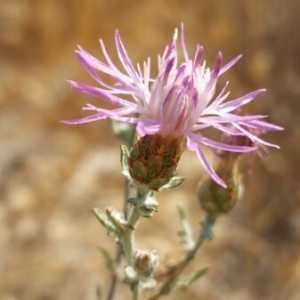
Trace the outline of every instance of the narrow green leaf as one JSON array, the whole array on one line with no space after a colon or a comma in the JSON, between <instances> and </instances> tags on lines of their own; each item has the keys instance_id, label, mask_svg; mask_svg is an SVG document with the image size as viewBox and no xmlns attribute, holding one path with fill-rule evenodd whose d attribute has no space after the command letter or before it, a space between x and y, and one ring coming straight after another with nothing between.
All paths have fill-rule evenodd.
<instances>
[{"instance_id":1,"label":"narrow green leaf","mask_svg":"<svg viewBox=\"0 0 300 300\"><path fill-rule=\"evenodd\" d=\"M208 271L209 267L205 267L197 271L191 275L184 281L180 283L176 284L172 290L172 292L173 292L185 289L186 288L189 286L204 275Z\"/></svg>"},{"instance_id":2,"label":"narrow green leaf","mask_svg":"<svg viewBox=\"0 0 300 300\"><path fill-rule=\"evenodd\" d=\"M177 207L182 227L182 230L178 232L179 236L182 237L182 242L184 246L188 251L192 249L194 246L195 242L193 238L192 228L191 227L188 219L187 214L183 207L179 206Z\"/></svg>"},{"instance_id":3,"label":"narrow green leaf","mask_svg":"<svg viewBox=\"0 0 300 300\"><path fill-rule=\"evenodd\" d=\"M100 250L100 251L104 258L106 263L107 268L114 273L115 273L116 270L114 261L112 257L111 257L109 252L105 249L101 247Z\"/></svg>"},{"instance_id":4,"label":"narrow green leaf","mask_svg":"<svg viewBox=\"0 0 300 300\"><path fill-rule=\"evenodd\" d=\"M162 187L163 189L172 188L179 186L184 180L186 178L178 176L173 176L175 177L172 177L168 183Z\"/></svg>"},{"instance_id":5,"label":"narrow green leaf","mask_svg":"<svg viewBox=\"0 0 300 300\"><path fill-rule=\"evenodd\" d=\"M128 158L130 154L128 149L125 145L121 145L120 148L121 148L120 151L120 160L123 171L127 171L128 169Z\"/></svg>"},{"instance_id":6,"label":"narrow green leaf","mask_svg":"<svg viewBox=\"0 0 300 300\"><path fill-rule=\"evenodd\" d=\"M117 228L114 225L108 218L106 214L100 209L99 208L95 208L94 207L93 212L96 217L104 227L106 227L109 233L113 233L117 234L118 232Z\"/></svg>"}]
</instances>

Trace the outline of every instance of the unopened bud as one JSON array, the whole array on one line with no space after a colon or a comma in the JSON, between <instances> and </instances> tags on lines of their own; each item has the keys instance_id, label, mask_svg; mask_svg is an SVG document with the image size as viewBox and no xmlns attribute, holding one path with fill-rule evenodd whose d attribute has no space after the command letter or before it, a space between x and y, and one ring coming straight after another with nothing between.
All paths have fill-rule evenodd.
<instances>
[{"instance_id":1,"label":"unopened bud","mask_svg":"<svg viewBox=\"0 0 300 300\"><path fill-rule=\"evenodd\" d=\"M218 164L216 168L216 172L221 179L227 184L227 188L222 187L210 178L205 179L200 185L198 193L198 197L202 207L207 213L214 214L226 213L231 210L242 195L242 184L241 175L239 174L238 167L239 158L241 154L237 152L221 151L218 155L219 157ZM248 146L252 146L253 144L249 138L242 136L232 136L226 135L222 138L224 142L231 145Z\"/></svg>"},{"instance_id":2,"label":"unopened bud","mask_svg":"<svg viewBox=\"0 0 300 300\"><path fill-rule=\"evenodd\" d=\"M226 181L227 188L222 187L210 178L207 178L203 183L202 181L198 193L198 197L202 207L207 213L212 214L216 214L227 213L233 208L237 201L240 197L241 183L238 181L233 177Z\"/></svg>"},{"instance_id":3,"label":"unopened bud","mask_svg":"<svg viewBox=\"0 0 300 300\"><path fill-rule=\"evenodd\" d=\"M135 269L138 273L140 276L144 276L147 277L152 276L153 273L158 264L158 256L156 251L154 249L153 251L147 250L137 250L135 256Z\"/></svg>"}]
</instances>

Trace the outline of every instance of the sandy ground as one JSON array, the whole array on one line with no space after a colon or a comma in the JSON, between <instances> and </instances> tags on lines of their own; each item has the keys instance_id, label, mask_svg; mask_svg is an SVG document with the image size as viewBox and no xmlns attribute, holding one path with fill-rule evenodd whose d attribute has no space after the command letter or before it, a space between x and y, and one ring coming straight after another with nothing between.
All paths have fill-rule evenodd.
<instances>
[{"instance_id":1,"label":"sandy ground","mask_svg":"<svg viewBox=\"0 0 300 300\"><path fill-rule=\"evenodd\" d=\"M98 43L99 37L104 40L113 59L117 60L113 37L114 30L118 28L133 62L143 62L150 55L155 75L157 55L162 53L175 28L185 23L188 52L192 54L198 42L204 46L206 59L212 67L218 50L222 51L226 62L242 52L244 58L221 78L220 90L225 81L230 80L231 98L236 97L265 86L269 90L246 108L248 113L269 114L269 121L285 127L283 132L267 135L266 139L281 146L281 150L271 150L267 160L254 159L251 177L245 169L245 196L229 214L219 219L215 227L215 238L204 246L191 269L209 265L211 270L203 279L177 295L170 295L167 299L298 300L300 292L300 185L299 127L300 101L300 42L299 35L300 3L296 1L260 0L247 1L233 0L176 1L124 0L35 0L3 0L1 10L1 185L1 300L37 300L96 299L96 287L100 286L105 299L111 277L97 248L104 245L109 251L115 251L115 244L91 213L92 208L112 206L122 209L124 184L119 163L119 140L111 134L109 121L104 121L78 126L62 125L59 120L84 116L81 108L86 102L105 107L109 107L102 101L72 90L65 79L71 79L88 83L93 83L73 54L78 43L95 56L102 58ZM185 152L179 171L187 178L184 184L175 190L162 192L158 196L160 204L159 212L150 220L142 220L137 233L138 247L157 249L162 258L166 255L177 255L182 250L177 234L180 227L175 205L182 203L188 211L195 232L203 215L196 199L196 190L203 171L195 155ZM127 287L119 283L115 299L131 299Z\"/></svg>"}]
</instances>

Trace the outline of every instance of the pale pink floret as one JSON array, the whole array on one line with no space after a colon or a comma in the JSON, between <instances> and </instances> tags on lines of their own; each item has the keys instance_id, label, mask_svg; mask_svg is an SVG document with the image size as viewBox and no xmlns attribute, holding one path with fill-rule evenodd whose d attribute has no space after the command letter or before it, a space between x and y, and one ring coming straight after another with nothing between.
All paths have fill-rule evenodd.
<instances>
[{"instance_id":1,"label":"pale pink floret","mask_svg":"<svg viewBox=\"0 0 300 300\"><path fill-rule=\"evenodd\" d=\"M224 87L220 94L214 98L216 83L218 78L239 60L241 56L235 58L222 67L222 56L219 52L213 69L206 68L205 62L201 64L204 49L198 45L193 61L189 57L185 46L183 24L181 31L181 43L184 56L184 62L178 66L176 45L177 37L177 29L162 57L158 58L159 73L155 79L150 79L150 59L145 62L142 68L138 65L136 70L132 65L117 30L115 34L115 40L118 56L126 72L122 73L112 62L105 48L104 43L100 39L100 45L107 62L103 63L92 56L80 47L76 52L77 57L92 77L98 82L101 87L95 87L73 81L69 81L74 88L80 91L100 98L117 106L118 108L110 110L99 108L88 103L83 109L97 112L87 117L63 122L69 124L80 124L108 118L120 121L137 124L137 131L140 136L155 134L159 132L166 135L175 131L180 132L186 137L188 150L195 151L204 167L212 178L219 184L226 187L225 183L220 179L206 158L202 149L203 145L213 148L235 152L247 152L257 150L257 146L245 146L229 145L206 138L200 134L200 130L209 126L228 134L246 136L256 145L264 145L280 148L276 145L266 142L244 128L252 128L261 131L272 131L281 130L281 127L261 121L265 116L258 115L242 116L234 113L237 109L246 104L265 91L265 89L259 89L237 99L225 102L229 94L226 90L228 83ZM112 86L104 82L94 70L98 70L109 75L115 79L116 84ZM132 96L132 102L122 98L123 94Z\"/></svg>"}]
</instances>

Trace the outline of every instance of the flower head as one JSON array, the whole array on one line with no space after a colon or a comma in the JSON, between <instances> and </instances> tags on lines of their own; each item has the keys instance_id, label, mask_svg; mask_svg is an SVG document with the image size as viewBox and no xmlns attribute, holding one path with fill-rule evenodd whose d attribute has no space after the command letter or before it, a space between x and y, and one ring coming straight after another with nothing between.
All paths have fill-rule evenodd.
<instances>
[{"instance_id":1,"label":"flower head","mask_svg":"<svg viewBox=\"0 0 300 300\"><path fill-rule=\"evenodd\" d=\"M112 62L105 48L104 43L100 39L100 45L107 62L103 63L92 56L80 47L76 52L78 58L85 68L101 87L95 87L73 81L69 81L74 88L80 91L100 98L118 107L111 110L100 108L88 104L82 109L94 111L93 115L79 119L62 122L69 124L80 124L109 118L114 120L137 124L137 132L140 137L158 134L166 136L176 132L182 135L186 140L188 150L195 151L204 167L211 177L219 184L226 187L225 183L218 176L208 161L201 147L206 146L211 148L234 152L247 152L256 150L258 144L280 148L276 145L270 144L251 132L253 128L262 131L282 130L278 126L261 121L267 116L258 115L242 116L234 113L237 109L246 104L265 91L264 89L259 89L239 98L225 102L230 93L226 91L228 82L219 95L215 96L216 83L218 78L242 57L238 56L222 67L222 55L219 51L213 70L207 69L204 62L202 63L203 50L202 46L197 46L194 58L190 59L187 53L184 38L184 29L182 24L181 31L181 43L184 56L184 63L177 64L177 52L176 45L178 34L176 29L170 44L166 48L164 54L158 58L158 75L155 79L150 79L150 58L143 64L143 68L138 65L134 68L127 54L118 32L115 33L115 40L118 56L126 72L122 73ZM211 127L233 136L244 136L255 142L255 145L233 145L215 141L201 135L201 129ZM115 85L109 85L102 80L95 70L108 74L117 81ZM132 96L132 102L124 99L125 94Z\"/></svg>"}]
</instances>

